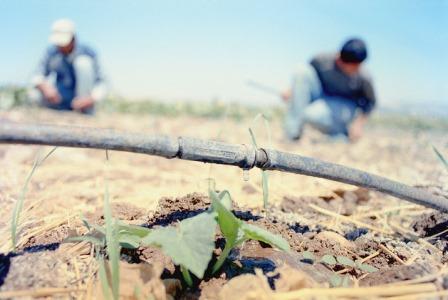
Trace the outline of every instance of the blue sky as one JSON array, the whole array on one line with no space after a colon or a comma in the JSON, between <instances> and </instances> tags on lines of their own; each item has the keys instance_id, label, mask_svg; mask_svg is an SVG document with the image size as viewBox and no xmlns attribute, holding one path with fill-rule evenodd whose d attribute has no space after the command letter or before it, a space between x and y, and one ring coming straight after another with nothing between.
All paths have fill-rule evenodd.
<instances>
[{"instance_id":1,"label":"blue sky","mask_svg":"<svg viewBox=\"0 0 448 300\"><path fill-rule=\"evenodd\" d=\"M370 56L367 66L374 79L380 103L385 106L436 101L448 103L448 0L364 0L288 1L284 0L170 1L135 1L40 0L20 1L0 0L0 84L23 84L27 82L45 49L51 24L56 18L67 17L73 19L77 26L79 39L97 49L104 70L114 91L128 97L149 97L163 100L178 99L242 101L253 103L276 103L277 99L246 86L247 79L260 81L280 89L288 88L291 75L298 64L308 61L314 54L337 50L345 38L353 36L363 37L368 43Z\"/></svg>"}]
</instances>

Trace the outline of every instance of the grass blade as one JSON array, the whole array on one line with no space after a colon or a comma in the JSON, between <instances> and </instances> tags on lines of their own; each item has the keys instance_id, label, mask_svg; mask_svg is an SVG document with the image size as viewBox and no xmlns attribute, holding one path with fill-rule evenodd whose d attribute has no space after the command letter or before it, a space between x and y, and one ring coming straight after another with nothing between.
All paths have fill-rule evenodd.
<instances>
[{"instance_id":1,"label":"grass blade","mask_svg":"<svg viewBox=\"0 0 448 300\"><path fill-rule=\"evenodd\" d=\"M268 205L269 199L269 187L268 185L269 181L268 174L266 170L261 170L262 183L263 197L263 207L266 209ZM267 135L268 139L268 147L271 148L272 140L271 136L271 132L268 119L264 114L259 114L254 118L253 123L254 124L259 120L257 119L263 118L263 121ZM249 127L249 131L252 141L254 148L258 148L254 132L253 132L252 128Z\"/></svg>"},{"instance_id":2,"label":"grass blade","mask_svg":"<svg viewBox=\"0 0 448 300\"><path fill-rule=\"evenodd\" d=\"M263 199L263 204L264 208L267 208L269 200L269 189L268 180L269 182L268 176L268 172L264 170L261 171L262 181Z\"/></svg>"},{"instance_id":3,"label":"grass blade","mask_svg":"<svg viewBox=\"0 0 448 300\"><path fill-rule=\"evenodd\" d=\"M106 262L102 256L100 256L99 258L98 256L99 272L99 276L102 288L103 296L104 299L112 299L112 298L109 281L107 274L106 267Z\"/></svg>"},{"instance_id":4,"label":"grass blade","mask_svg":"<svg viewBox=\"0 0 448 300\"><path fill-rule=\"evenodd\" d=\"M111 269L111 287L114 300L119 300L119 264L120 250L120 246L118 242L118 233L116 229L115 222L112 217L112 214L109 199L109 191L107 182L106 181L104 200L104 213L106 232L106 240L107 252Z\"/></svg>"},{"instance_id":5,"label":"grass blade","mask_svg":"<svg viewBox=\"0 0 448 300\"><path fill-rule=\"evenodd\" d=\"M437 148L434 147L436 146L432 146L433 150L436 154L440 160L444 165L447 170L448 170L448 162L444 157L437 149Z\"/></svg>"},{"instance_id":6,"label":"grass blade","mask_svg":"<svg viewBox=\"0 0 448 300\"><path fill-rule=\"evenodd\" d=\"M27 193L29 184L37 168L58 148L55 147L50 151L41 159L39 159L40 151L37 155L34 162L31 170L26 179L21 191L20 197L14 206L11 224L11 235L12 247L13 251L16 251L17 241L17 230L19 225L20 215L23 208L24 201Z\"/></svg>"}]
</instances>

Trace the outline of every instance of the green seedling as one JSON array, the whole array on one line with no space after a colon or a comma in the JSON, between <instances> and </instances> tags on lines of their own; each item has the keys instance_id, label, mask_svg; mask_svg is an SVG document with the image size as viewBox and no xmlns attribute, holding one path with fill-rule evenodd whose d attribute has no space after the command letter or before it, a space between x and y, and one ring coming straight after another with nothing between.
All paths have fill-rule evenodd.
<instances>
[{"instance_id":1,"label":"green seedling","mask_svg":"<svg viewBox=\"0 0 448 300\"><path fill-rule=\"evenodd\" d=\"M362 272L366 273L370 273L377 272L378 269L370 265L363 263L362 260L353 261L353 260L347 257L343 256L335 256L327 254L320 258L319 262L328 266L332 268L337 265L352 269L356 269ZM348 287L350 282L350 276L341 276L335 273L331 276L330 281L330 287ZM302 254L303 259L311 263L315 263L316 259L312 253L308 251L304 251Z\"/></svg>"},{"instance_id":2,"label":"green seedling","mask_svg":"<svg viewBox=\"0 0 448 300\"><path fill-rule=\"evenodd\" d=\"M263 193L263 205L265 209L267 208L269 200L269 183L268 172L265 170L261 170L262 185ZM272 141L269 123L268 118L263 114L259 114L254 118L253 123L255 124L258 120L259 118L263 118L265 128L268 138L269 147L271 147ZM249 128L249 131L251 138L253 146L258 149L258 147L254 132L253 132L252 128Z\"/></svg>"},{"instance_id":3,"label":"green seedling","mask_svg":"<svg viewBox=\"0 0 448 300\"><path fill-rule=\"evenodd\" d=\"M98 255L97 259L98 265L98 271L102 290L104 298L105 299L111 299L113 298L113 294L112 294L109 282L109 279L107 275L106 266L107 263L102 255Z\"/></svg>"},{"instance_id":4,"label":"green seedling","mask_svg":"<svg viewBox=\"0 0 448 300\"><path fill-rule=\"evenodd\" d=\"M314 254L308 251L304 251L303 253L302 251L302 256L305 261L312 263L314 263L315 259L315 258Z\"/></svg>"},{"instance_id":5,"label":"green seedling","mask_svg":"<svg viewBox=\"0 0 448 300\"><path fill-rule=\"evenodd\" d=\"M336 287L349 287L350 281L350 277L346 275L345 276L341 276L337 274L333 274L330 278L330 286L335 288Z\"/></svg>"},{"instance_id":6,"label":"green seedling","mask_svg":"<svg viewBox=\"0 0 448 300\"><path fill-rule=\"evenodd\" d=\"M351 259L347 257L343 256L336 256L336 257L327 254L321 257L320 262L329 266L339 265L343 266L347 268L357 269L363 272L370 273L376 272L379 270L371 265L365 264L361 261L363 260L358 260L354 261Z\"/></svg>"},{"instance_id":7,"label":"green seedling","mask_svg":"<svg viewBox=\"0 0 448 300\"><path fill-rule=\"evenodd\" d=\"M258 240L284 251L289 251L289 243L281 237L273 234L266 230L244 222L235 217L231 211L232 207L232 200L228 190L217 193L210 189L209 193L212 201L211 207L206 211L194 217L186 219L173 226L162 227L151 230L138 226L128 225L113 219L111 215L107 189L106 188L105 199L105 227L90 224L84 220L84 224L91 232L81 237L71 238L67 241L88 241L101 248L106 248L110 264L111 282L107 284L112 288L112 293L115 298L118 293L118 282L119 276L118 261L121 248L136 248L141 245L158 247L179 266L185 281L190 287L193 283L190 272L198 278L202 279L212 257L215 246L215 237L217 224L226 239L226 244L222 253L213 267L212 272L216 272L222 265L232 249L250 239Z\"/></svg>"},{"instance_id":8,"label":"green seedling","mask_svg":"<svg viewBox=\"0 0 448 300\"><path fill-rule=\"evenodd\" d=\"M26 179L21 191L20 197L14 206L12 218L11 223L11 234L12 248L14 252L16 251L17 241L17 233L20 219L20 215L22 211L24 202L28 189L29 184L34 174L38 167L42 165L42 163L58 148L55 147L50 151L42 158L40 156L40 151L36 157L32 168Z\"/></svg>"},{"instance_id":9,"label":"green seedling","mask_svg":"<svg viewBox=\"0 0 448 300\"><path fill-rule=\"evenodd\" d=\"M117 237L118 242L120 247L128 249L135 249L139 247L141 239L149 234L151 230L147 228L141 226L125 224L123 221L115 220L112 231L118 232ZM106 246L106 228L94 224L90 224L87 220L83 219L83 223L89 231L88 233L82 236L70 237L65 240L65 242L76 242L85 241L89 242L98 247L102 248Z\"/></svg>"},{"instance_id":10,"label":"green seedling","mask_svg":"<svg viewBox=\"0 0 448 300\"><path fill-rule=\"evenodd\" d=\"M333 266L337 264L337 262L334 256L330 255L326 254L328 255L325 255L321 258L320 262L326 264L330 266Z\"/></svg>"},{"instance_id":11,"label":"green seedling","mask_svg":"<svg viewBox=\"0 0 448 300\"><path fill-rule=\"evenodd\" d=\"M182 273L186 275L189 269L197 278L202 278L210 260L214 249L214 243L216 227L216 221L214 215L208 211L191 218L182 221L176 226L170 226L159 228L154 230L147 236L140 241L144 245L151 245L159 247L166 255L170 256L175 264L180 266L185 269ZM187 276L183 276L187 283L192 281Z\"/></svg>"},{"instance_id":12,"label":"green seedling","mask_svg":"<svg viewBox=\"0 0 448 300\"><path fill-rule=\"evenodd\" d=\"M354 268L356 266L354 261L351 259L347 257L343 256L337 256L336 259L338 263L338 264L342 265L346 267L350 267Z\"/></svg>"},{"instance_id":13,"label":"green seedling","mask_svg":"<svg viewBox=\"0 0 448 300\"><path fill-rule=\"evenodd\" d=\"M119 298L119 261L121 248L118 239L118 234L116 221L112 217L109 199L109 195L108 186L106 182L106 185L104 199L104 213L105 223L106 249L109 260L109 263L111 271L111 281L110 285L112 290L113 299L118 300Z\"/></svg>"},{"instance_id":14,"label":"green seedling","mask_svg":"<svg viewBox=\"0 0 448 300\"><path fill-rule=\"evenodd\" d=\"M361 260L357 260L355 263L357 268L362 271L368 273L373 273L378 271L378 269L370 265L366 264L364 264Z\"/></svg>"},{"instance_id":15,"label":"green seedling","mask_svg":"<svg viewBox=\"0 0 448 300\"><path fill-rule=\"evenodd\" d=\"M212 272L216 272L222 265L232 249L251 239L261 241L271 245L272 246L284 251L290 251L288 242L281 237L273 234L268 231L250 224L248 224L236 218L230 210L231 200L228 192L222 192L219 194L213 191L209 191L212 202L212 209L217 215L217 220L222 233L226 239L226 244L223 251L214 266Z\"/></svg>"}]
</instances>

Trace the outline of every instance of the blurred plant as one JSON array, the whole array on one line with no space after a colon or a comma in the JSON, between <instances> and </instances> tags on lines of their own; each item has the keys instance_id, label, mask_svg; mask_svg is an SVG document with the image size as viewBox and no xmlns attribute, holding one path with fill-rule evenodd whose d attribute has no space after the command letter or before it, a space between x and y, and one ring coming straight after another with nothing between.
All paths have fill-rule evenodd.
<instances>
[{"instance_id":1,"label":"blurred plant","mask_svg":"<svg viewBox=\"0 0 448 300\"><path fill-rule=\"evenodd\" d=\"M110 263L111 275L111 281L103 282L102 286L111 287L114 298L118 293L118 282L119 278L118 261L121 247L126 248L136 248L140 245L153 246L158 247L180 267L184 280L190 287L193 283L190 272L194 274L197 278L202 279L212 257L215 246L215 237L217 224L226 239L226 244L222 253L213 267L212 272L216 272L222 265L232 249L250 239L259 240L285 251L289 251L289 243L281 237L253 225L244 222L235 217L231 211L232 203L229 192L225 191L218 193L210 189L211 206L208 210L194 217L186 219L173 226L160 227L152 230L137 226L127 225L111 217L107 190L105 196L105 228L84 222L90 233L83 236L70 238L66 241L88 241L95 245L99 253L105 245ZM100 270L100 279L103 273L102 269L104 257L99 256Z\"/></svg>"},{"instance_id":2,"label":"blurred plant","mask_svg":"<svg viewBox=\"0 0 448 300\"><path fill-rule=\"evenodd\" d=\"M28 187L32 177L39 166L41 166L44 161L58 148L54 147L51 151L46 154L43 158L40 157L41 152L39 151L36 157L33 165L31 170L26 179L21 191L19 198L14 206L12 218L11 223L11 232L12 250L16 252L17 240L17 233L20 220L20 215L22 211L24 202L28 189Z\"/></svg>"},{"instance_id":3,"label":"blurred plant","mask_svg":"<svg viewBox=\"0 0 448 300\"><path fill-rule=\"evenodd\" d=\"M228 191L223 191L219 194L211 190L209 194L212 201L212 211L216 214L218 223L221 231L226 240L226 243L224 249L214 266L212 272L216 272L222 265L232 249L248 240L258 240L284 251L288 251L290 250L288 242L281 237L282 236L275 235L266 230L244 222L235 217L231 211L232 207L232 200Z\"/></svg>"},{"instance_id":4,"label":"blurred plant","mask_svg":"<svg viewBox=\"0 0 448 300\"><path fill-rule=\"evenodd\" d=\"M443 155L439 152L435 146L432 146L433 150L439 159L443 164L448 171L448 162Z\"/></svg>"},{"instance_id":5,"label":"blurred plant","mask_svg":"<svg viewBox=\"0 0 448 300\"><path fill-rule=\"evenodd\" d=\"M363 263L362 259L354 261L350 258L345 256L335 256L327 254L318 259L315 258L314 254L308 251L303 251L302 254L303 260L309 263L314 264L315 262L319 262L326 265L332 269L336 266L344 267L348 269L348 271L353 270L357 270L364 273L370 273L377 272L378 269L370 265ZM330 278L330 285L333 287L346 287L349 285L350 279L348 276L342 276L336 273Z\"/></svg>"},{"instance_id":6,"label":"blurred plant","mask_svg":"<svg viewBox=\"0 0 448 300\"><path fill-rule=\"evenodd\" d=\"M262 184L263 194L263 205L265 209L267 208L269 200L269 181L268 172L265 170L260 169L261 173ZM253 126L261 117L263 120L268 140L268 147L271 148L272 143L271 132L268 118L263 114L259 114L254 118L253 122ZM255 135L252 128L250 126L249 128L249 132L252 140L253 145L257 150L258 148L257 142L255 136Z\"/></svg>"}]
</instances>

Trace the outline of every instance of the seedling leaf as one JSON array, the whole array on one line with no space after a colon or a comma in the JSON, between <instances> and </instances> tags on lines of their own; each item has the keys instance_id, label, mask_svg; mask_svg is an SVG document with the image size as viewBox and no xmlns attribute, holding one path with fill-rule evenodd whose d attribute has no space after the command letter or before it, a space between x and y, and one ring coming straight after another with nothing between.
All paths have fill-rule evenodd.
<instances>
[{"instance_id":1,"label":"seedling leaf","mask_svg":"<svg viewBox=\"0 0 448 300\"><path fill-rule=\"evenodd\" d=\"M160 247L164 253L172 258L175 264L184 266L200 279L202 278L212 256L215 244L214 242L216 226L215 215L209 212L205 212L194 217L181 221L177 227L172 226L155 229L148 235L141 240L143 245L154 245Z\"/></svg>"},{"instance_id":2,"label":"seedling leaf","mask_svg":"<svg viewBox=\"0 0 448 300\"><path fill-rule=\"evenodd\" d=\"M103 295L104 299L112 299L111 291L109 287L110 286L109 281L107 274L106 267L106 262L103 257L99 257L98 259L99 269L99 276L102 288Z\"/></svg>"},{"instance_id":3,"label":"seedling leaf","mask_svg":"<svg viewBox=\"0 0 448 300\"><path fill-rule=\"evenodd\" d=\"M124 222L118 221L117 220L118 229L120 233L126 233L132 235L142 238L148 235L151 231L151 230L145 227L134 225L125 224Z\"/></svg>"},{"instance_id":4,"label":"seedling leaf","mask_svg":"<svg viewBox=\"0 0 448 300\"><path fill-rule=\"evenodd\" d=\"M342 277L337 274L333 274L330 278L329 280L331 288L332 287L337 287L341 286L342 282Z\"/></svg>"},{"instance_id":5,"label":"seedling leaf","mask_svg":"<svg viewBox=\"0 0 448 300\"><path fill-rule=\"evenodd\" d=\"M218 260L213 267L212 272L216 272L221 267L232 248L242 243L246 240L251 239L262 241L280 249L285 251L289 251L289 243L281 237L273 234L268 231L250 224L245 223L234 216L232 212L225 207L222 201L217 200L216 198L212 198L212 211L216 214L218 223L222 233L226 239L226 245Z\"/></svg>"},{"instance_id":6,"label":"seedling leaf","mask_svg":"<svg viewBox=\"0 0 448 300\"><path fill-rule=\"evenodd\" d=\"M232 249L238 244L239 240L239 235L240 225L242 222L235 217L230 210L229 211L222 201L216 198L212 198L212 207L213 211L216 215L218 224L219 224L222 233L226 240L225 248L224 249L214 266L212 272L216 272L222 265Z\"/></svg>"},{"instance_id":7,"label":"seedling leaf","mask_svg":"<svg viewBox=\"0 0 448 300\"><path fill-rule=\"evenodd\" d=\"M118 238L119 243L121 247L129 249L135 249L139 247L141 239L139 236L134 235L127 233L119 233Z\"/></svg>"},{"instance_id":8,"label":"seedling leaf","mask_svg":"<svg viewBox=\"0 0 448 300\"><path fill-rule=\"evenodd\" d=\"M222 233L226 239L226 243L234 244L237 239L239 229L241 221L234 216L231 211L226 208L224 204L220 201L213 199L212 204L213 211L217 213L217 221L220 227Z\"/></svg>"},{"instance_id":9,"label":"seedling leaf","mask_svg":"<svg viewBox=\"0 0 448 300\"><path fill-rule=\"evenodd\" d=\"M306 260L313 262L314 262L315 258L313 254L314 253L312 253L308 251L303 251L305 252L302 252L303 259Z\"/></svg>"},{"instance_id":10,"label":"seedling leaf","mask_svg":"<svg viewBox=\"0 0 448 300\"><path fill-rule=\"evenodd\" d=\"M40 151L37 155L33 164L33 167L28 175L22 188L20 196L13 208L13 213L11 223L11 232L12 250L15 251L17 242L17 233L19 225L20 217L23 207L24 202L28 189L29 184L35 172L40 165L58 148L55 147L50 151L42 158L40 158Z\"/></svg>"},{"instance_id":11,"label":"seedling leaf","mask_svg":"<svg viewBox=\"0 0 448 300\"><path fill-rule=\"evenodd\" d=\"M348 276L344 276L342 280L341 286L344 287L349 287L350 283L350 277Z\"/></svg>"},{"instance_id":12,"label":"seedling leaf","mask_svg":"<svg viewBox=\"0 0 448 300\"><path fill-rule=\"evenodd\" d=\"M320 262L324 263L328 265L332 266L336 264L337 264L337 262L334 256L330 255L326 254L328 255L324 255L321 259Z\"/></svg>"},{"instance_id":13,"label":"seedling leaf","mask_svg":"<svg viewBox=\"0 0 448 300\"><path fill-rule=\"evenodd\" d=\"M64 242L70 243L73 242L79 242L86 241L96 246L104 246L104 240L100 239L90 235L83 235L85 236L80 236L70 237L64 240Z\"/></svg>"},{"instance_id":14,"label":"seedling leaf","mask_svg":"<svg viewBox=\"0 0 448 300\"><path fill-rule=\"evenodd\" d=\"M265 170L261 170L262 183L263 193L263 205L265 209L267 208L269 199L269 187L268 172ZM258 120L258 119L262 118L264 122L266 134L267 133L269 148L271 147L272 141L269 123L268 118L263 114L258 114L254 119L252 123L253 123L254 126L255 124ZM249 131L252 141L254 148L258 148L254 132L253 132L252 128L249 127Z\"/></svg>"},{"instance_id":15,"label":"seedling leaf","mask_svg":"<svg viewBox=\"0 0 448 300\"><path fill-rule=\"evenodd\" d=\"M223 205L227 210L231 210L232 208L232 199L230 194L229 191L225 190L219 193L218 197Z\"/></svg>"},{"instance_id":16,"label":"seedling leaf","mask_svg":"<svg viewBox=\"0 0 448 300\"><path fill-rule=\"evenodd\" d=\"M337 258L336 258L338 263L345 266L351 267L355 267L355 262L351 259L347 257L343 256L337 256Z\"/></svg>"},{"instance_id":17,"label":"seedling leaf","mask_svg":"<svg viewBox=\"0 0 448 300\"><path fill-rule=\"evenodd\" d=\"M189 270L182 265L180 267L182 275L185 281L189 287L192 287L193 283L193 281L189 272Z\"/></svg>"},{"instance_id":18,"label":"seedling leaf","mask_svg":"<svg viewBox=\"0 0 448 300\"><path fill-rule=\"evenodd\" d=\"M444 165L447 170L448 170L448 162L442 154L433 146L432 145L433 150L436 154L440 160Z\"/></svg>"},{"instance_id":19,"label":"seedling leaf","mask_svg":"<svg viewBox=\"0 0 448 300\"><path fill-rule=\"evenodd\" d=\"M269 177L268 173L266 170L262 170L261 172L262 178L263 196L263 202L264 208L267 208L269 199L269 183L268 185L269 179L268 181Z\"/></svg>"},{"instance_id":20,"label":"seedling leaf","mask_svg":"<svg viewBox=\"0 0 448 300\"><path fill-rule=\"evenodd\" d=\"M109 193L107 181L105 186L104 203L104 210L105 226L106 230L105 231L107 251L108 256L111 269L111 287L114 300L119 300L119 266L120 246L118 240L118 234L117 225L116 221L112 218L112 214L109 199Z\"/></svg>"},{"instance_id":21,"label":"seedling leaf","mask_svg":"<svg viewBox=\"0 0 448 300\"><path fill-rule=\"evenodd\" d=\"M291 251L288 243L283 237L274 234L262 228L246 223L241 222L241 228L245 235L247 239L251 239L261 241L279 249L285 251Z\"/></svg>"},{"instance_id":22,"label":"seedling leaf","mask_svg":"<svg viewBox=\"0 0 448 300\"><path fill-rule=\"evenodd\" d=\"M361 264L357 264L358 269L364 272L371 273L377 272L378 270L378 269L370 265L366 264L359 263Z\"/></svg>"}]
</instances>

